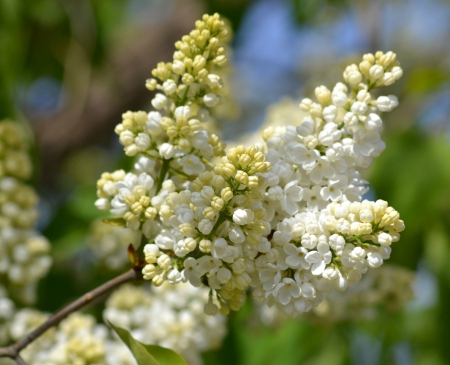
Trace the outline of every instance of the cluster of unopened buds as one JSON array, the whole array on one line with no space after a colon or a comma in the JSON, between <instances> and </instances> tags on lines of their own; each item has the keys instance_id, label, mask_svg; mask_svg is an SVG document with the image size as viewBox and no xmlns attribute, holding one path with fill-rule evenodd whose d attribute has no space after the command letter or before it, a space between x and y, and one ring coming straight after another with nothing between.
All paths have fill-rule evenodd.
<instances>
[{"instance_id":1,"label":"cluster of unopened buds","mask_svg":"<svg viewBox=\"0 0 450 365\"><path fill-rule=\"evenodd\" d=\"M196 22L196 29L176 43L173 62L159 64L153 72L154 79L147 80L147 89L161 91L151 100L155 111L126 112L115 130L127 155L137 157L133 172L118 171L103 174L98 182L96 206L115 215L114 220L135 231L141 232L144 242L142 254L146 263L142 270L144 278L155 284L189 282L194 286L208 286L211 292L203 310L209 314L226 314L241 307L246 290L252 286L254 298L294 316L319 305L325 293L346 288L358 282L367 271L379 267L390 256L392 243L397 241L404 226L397 212L384 201L361 201L368 188L360 173L386 148L379 135L382 124L380 112L391 111L398 103L396 96L375 96L374 90L394 83L402 74L394 53L365 54L360 64L348 66L344 72L344 83L338 83L331 91L324 86L316 88L316 102L305 98L299 105L306 116L296 125L266 129L263 134L264 146L238 146L225 151L225 144L203 127L202 122L211 118L213 108L227 101L221 96L226 86L217 74L227 61L224 40L228 36L225 24L216 13Z\"/></svg>"}]
</instances>

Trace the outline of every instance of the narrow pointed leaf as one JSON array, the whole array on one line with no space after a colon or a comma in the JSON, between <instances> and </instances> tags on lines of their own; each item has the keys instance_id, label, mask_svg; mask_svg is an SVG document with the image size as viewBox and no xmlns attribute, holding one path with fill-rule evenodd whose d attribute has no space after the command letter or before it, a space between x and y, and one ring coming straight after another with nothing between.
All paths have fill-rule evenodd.
<instances>
[{"instance_id":1,"label":"narrow pointed leaf","mask_svg":"<svg viewBox=\"0 0 450 365\"><path fill-rule=\"evenodd\" d=\"M109 322L110 325L117 334L130 350L137 361L138 365L161 365L148 351L144 346L144 345L139 342L133 338L131 334L126 330L120 327L116 326Z\"/></svg>"},{"instance_id":2,"label":"narrow pointed leaf","mask_svg":"<svg viewBox=\"0 0 450 365\"><path fill-rule=\"evenodd\" d=\"M160 365L187 365L186 361L182 357L172 350L170 349L155 345L146 345L142 344L152 356L158 361Z\"/></svg>"},{"instance_id":3,"label":"narrow pointed leaf","mask_svg":"<svg viewBox=\"0 0 450 365\"><path fill-rule=\"evenodd\" d=\"M110 325L130 350L137 361L139 365L188 365L180 355L169 349L155 345L145 345L134 339L128 331L109 322Z\"/></svg>"}]
</instances>

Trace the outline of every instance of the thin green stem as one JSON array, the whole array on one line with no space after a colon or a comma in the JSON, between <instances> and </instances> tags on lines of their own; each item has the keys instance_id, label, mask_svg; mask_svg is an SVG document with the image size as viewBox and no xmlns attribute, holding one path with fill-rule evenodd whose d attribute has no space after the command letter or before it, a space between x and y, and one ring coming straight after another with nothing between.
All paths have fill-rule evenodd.
<instances>
[{"instance_id":1,"label":"thin green stem","mask_svg":"<svg viewBox=\"0 0 450 365\"><path fill-rule=\"evenodd\" d=\"M227 205L220 213L218 219L213 227L212 232L213 235L215 232L223 222L225 222L227 214Z\"/></svg>"},{"instance_id":2,"label":"thin green stem","mask_svg":"<svg viewBox=\"0 0 450 365\"><path fill-rule=\"evenodd\" d=\"M185 90L183 95L180 101L180 102L179 106L183 106L185 104L187 97L188 92L190 88L190 85L188 85Z\"/></svg>"},{"instance_id":3,"label":"thin green stem","mask_svg":"<svg viewBox=\"0 0 450 365\"><path fill-rule=\"evenodd\" d=\"M171 167L170 166L170 170L173 171L173 172L185 177L189 179L191 179L191 176L175 168Z\"/></svg>"},{"instance_id":4,"label":"thin green stem","mask_svg":"<svg viewBox=\"0 0 450 365\"><path fill-rule=\"evenodd\" d=\"M163 182L168 171L170 167L170 165L171 159L165 159L163 162L158 179L158 182L156 188L155 196L159 193L162 187Z\"/></svg>"}]
</instances>

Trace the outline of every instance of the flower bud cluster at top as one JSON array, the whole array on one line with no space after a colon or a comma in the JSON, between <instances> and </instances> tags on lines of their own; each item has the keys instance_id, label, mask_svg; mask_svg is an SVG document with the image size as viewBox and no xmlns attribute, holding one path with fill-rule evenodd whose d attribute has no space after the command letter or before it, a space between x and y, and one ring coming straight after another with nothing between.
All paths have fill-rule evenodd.
<instances>
[{"instance_id":1,"label":"flower bud cluster at top","mask_svg":"<svg viewBox=\"0 0 450 365\"><path fill-rule=\"evenodd\" d=\"M29 142L22 126L7 120L0 121L0 281L9 292L9 296L27 303L35 301L35 290L36 282L46 274L51 264L51 259L49 255L50 245L47 239L33 229L38 216L36 207L38 198L33 188L23 182L30 178L32 171L30 158L28 154Z\"/></svg>"},{"instance_id":2,"label":"flower bud cluster at top","mask_svg":"<svg viewBox=\"0 0 450 365\"><path fill-rule=\"evenodd\" d=\"M316 89L317 102L304 98L299 107L309 114L296 126L269 128L263 133L265 148L237 146L224 152L225 145L202 127L201 122L209 114L208 110L221 102L220 92L225 86L212 71L226 62L225 50L219 41L228 33L217 13L196 23L196 29L177 43L173 63L160 63L153 73L160 81L148 80L147 88L163 90L151 100L156 112L124 113L124 121L115 128L127 155L137 157L133 172L118 171L103 174L97 185L97 207L115 214L129 229L141 231L148 242L143 249L146 265L143 269L143 277L159 287L166 281L172 284L189 281L194 286L207 285L211 290L204 312L228 314L229 310L238 310L242 304L245 291L251 285L255 298L294 316L320 304L324 294L335 289L342 290L359 281L367 269L379 267L390 255L392 242L396 242L404 226L397 212L383 201L360 201L367 188L359 170L369 166L385 147L380 138L381 119L379 111L389 111L398 104L395 96L372 96L372 90L392 83L402 75L393 52L365 55L360 65L351 65L344 71L344 79L349 85L338 83L332 91L323 86Z\"/></svg>"},{"instance_id":3,"label":"flower bud cluster at top","mask_svg":"<svg viewBox=\"0 0 450 365\"><path fill-rule=\"evenodd\" d=\"M302 99L300 109L306 114L297 125L267 128L263 133L267 148L266 159L272 163L272 171L263 175L268 182L264 206L273 231L267 251L255 259L260 281L253 293L255 299L276 306L286 313L294 316L320 304L325 294L337 289L343 291L350 285L357 283L368 269L379 267L391 254L391 242L397 242L404 225L397 212L384 201L362 201L362 195L368 191L367 184L361 177L361 170L370 166L372 162L384 149L385 145L380 136L382 123L380 112L389 112L399 103L394 95L374 97L375 89L392 84L403 75L394 53L378 52L374 55L366 54L359 66L355 64L348 66L343 73L345 83L338 82L331 91L324 86L316 87L315 92L317 101Z\"/></svg>"}]
</instances>

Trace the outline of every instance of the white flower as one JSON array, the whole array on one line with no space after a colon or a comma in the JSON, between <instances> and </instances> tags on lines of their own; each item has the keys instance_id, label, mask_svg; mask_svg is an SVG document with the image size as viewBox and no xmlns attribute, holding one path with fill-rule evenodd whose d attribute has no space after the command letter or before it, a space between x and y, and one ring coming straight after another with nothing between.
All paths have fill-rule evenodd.
<instances>
[{"instance_id":1,"label":"white flower","mask_svg":"<svg viewBox=\"0 0 450 365\"><path fill-rule=\"evenodd\" d=\"M278 185L268 188L270 189L267 191L267 195L270 200L275 201L281 200L283 196L283 189Z\"/></svg>"},{"instance_id":2,"label":"white flower","mask_svg":"<svg viewBox=\"0 0 450 365\"><path fill-rule=\"evenodd\" d=\"M286 153L290 160L291 160L298 165L302 165L302 169L311 169L316 163L316 161L320 158L320 154L316 149L309 150L302 144L292 141L294 142L289 142L286 148Z\"/></svg>"},{"instance_id":3,"label":"white flower","mask_svg":"<svg viewBox=\"0 0 450 365\"><path fill-rule=\"evenodd\" d=\"M213 224L210 220L206 219L202 219L198 224L198 228L201 233L205 235L209 235L211 232L213 228Z\"/></svg>"},{"instance_id":4,"label":"white flower","mask_svg":"<svg viewBox=\"0 0 450 365\"><path fill-rule=\"evenodd\" d=\"M324 128L319 134L318 138L320 143L325 146L329 146L333 144L333 142L337 141L341 138L342 132L338 129L336 124L332 122L333 123L327 123L324 127Z\"/></svg>"},{"instance_id":5,"label":"white flower","mask_svg":"<svg viewBox=\"0 0 450 365\"><path fill-rule=\"evenodd\" d=\"M343 236L336 234L334 234L329 237L329 244L332 249L337 253L335 254L341 255L345 245L345 240Z\"/></svg>"},{"instance_id":6,"label":"white flower","mask_svg":"<svg viewBox=\"0 0 450 365\"><path fill-rule=\"evenodd\" d=\"M151 102L154 108L158 110L165 108L167 104L168 99L167 98L164 94L158 93L157 93Z\"/></svg>"},{"instance_id":7,"label":"white flower","mask_svg":"<svg viewBox=\"0 0 450 365\"><path fill-rule=\"evenodd\" d=\"M309 175L310 178L313 182L318 184L322 181L323 177L330 178L334 176L335 172L334 168L330 166L330 162L326 157L322 156L318 161L316 165L314 166Z\"/></svg>"},{"instance_id":8,"label":"white flower","mask_svg":"<svg viewBox=\"0 0 450 365\"><path fill-rule=\"evenodd\" d=\"M181 164L185 173L189 175L198 175L204 171L205 167L203 163L201 162L200 158L194 155L185 155L180 161Z\"/></svg>"},{"instance_id":9,"label":"white flower","mask_svg":"<svg viewBox=\"0 0 450 365\"><path fill-rule=\"evenodd\" d=\"M102 211L106 211L110 209L111 207L111 205L108 199L104 198L100 198L95 201L95 204L96 208Z\"/></svg>"},{"instance_id":10,"label":"white flower","mask_svg":"<svg viewBox=\"0 0 450 365\"><path fill-rule=\"evenodd\" d=\"M337 106L344 106L347 102L347 95L345 92L338 90L333 90L332 97L333 104L334 104Z\"/></svg>"},{"instance_id":11,"label":"white flower","mask_svg":"<svg viewBox=\"0 0 450 365\"><path fill-rule=\"evenodd\" d=\"M222 81L220 77L220 76L213 74L209 74L207 78L208 78L207 82L210 87L213 88L217 87L221 85Z\"/></svg>"},{"instance_id":12,"label":"white flower","mask_svg":"<svg viewBox=\"0 0 450 365\"><path fill-rule=\"evenodd\" d=\"M383 258L380 253L375 253L369 252L367 255L367 262L369 267L372 268L376 268L380 267L383 263Z\"/></svg>"},{"instance_id":13,"label":"white flower","mask_svg":"<svg viewBox=\"0 0 450 365\"><path fill-rule=\"evenodd\" d=\"M389 112L393 110L397 105L398 107L398 99L397 97L393 95L388 95L390 96L382 96L378 97L377 102L377 107L380 111L385 112Z\"/></svg>"},{"instance_id":14,"label":"white flower","mask_svg":"<svg viewBox=\"0 0 450 365\"><path fill-rule=\"evenodd\" d=\"M206 106L209 107L214 107L218 104L220 100L215 93L209 93L205 95L204 94L203 100Z\"/></svg>"},{"instance_id":15,"label":"white flower","mask_svg":"<svg viewBox=\"0 0 450 365\"><path fill-rule=\"evenodd\" d=\"M172 80L170 79L166 81L162 84L163 90L166 95L170 95L174 94L177 90L177 84Z\"/></svg>"},{"instance_id":16,"label":"white flower","mask_svg":"<svg viewBox=\"0 0 450 365\"><path fill-rule=\"evenodd\" d=\"M290 302L292 298L298 298L301 294L301 290L299 286L293 279L289 278L284 278L283 281L276 285L273 294L281 304L286 305Z\"/></svg>"},{"instance_id":17,"label":"white flower","mask_svg":"<svg viewBox=\"0 0 450 365\"><path fill-rule=\"evenodd\" d=\"M218 238L213 241L212 252L213 257L217 258L221 258L226 255L228 244L226 240L222 238Z\"/></svg>"},{"instance_id":18,"label":"white flower","mask_svg":"<svg viewBox=\"0 0 450 365\"><path fill-rule=\"evenodd\" d=\"M148 114L148 120L146 123L146 127L150 135L157 135L161 132L161 128L160 124L162 117L160 113L158 112L153 111L149 113Z\"/></svg>"},{"instance_id":19,"label":"white flower","mask_svg":"<svg viewBox=\"0 0 450 365\"><path fill-rule=\"evenodd\" d=\"M243 225L250 224L254 220L254 216L253 212L249 209L237 209L233 214L233 219L234 223L235 223L242 226Z\"/></svg>"},{"instance_id":20,"label":"white flower","mask_svg":"<svg viewBox=\"0 0 450 365\"><path fill-rule=\"evenodd\" d=\"M370 113L365 120L365 125L366 129L370 131L372 130L376 130L382 127L382 121L380 117L376 114L374 113Z\"/></svg>"},{"instance_id":21,"label":"white flower","mask_svg":"<svg viewBox=\"0 0 450 365\"><path fill-rule=\"evenodd\" d=\"M363 102L357 101L352 105L351 110L351 112L355 114L356 115L360 115L364 114L367 110L367 104Z\"/></svg>"},{"instance_id":22,"label":"white flower","mask_svg":"<svg viewBox=\"0 0 450 365\"><path fill-rule=\"evenodd\" d=\"M333 125L338 114L338 108L334 105L329 105L323 109L323 116L325 120L329 123L333 123Z\"/></svg>"},{"instance_id":23,"label":"white flower","mask_svg":"<svg viewBox=\"0 0 450 365\"><path fill-rule=\"evenodd\" d=\"M285 187L283 192L283 196L281 199L281 205L282 209L286 211L289 215L293 215L297 213L299 208L297 202L301 202L303 195L302 188L298 186L298 182L295 180L288 183Z\"/></svg>"},{"instance_id":24,"label":"white flower","mask_svg":"<svg viewBox=\"0 0 450 365\"><path fill-rule=\"evenodd\" d=\"M185 65L183 61L178 60L174 60L172 66L172 71L175 73L179 75L183 75L185 72Z\"/></svg>"},{"instance_id":25,"label":"white flower","mask_svg":"<svg viewBox=\"0 0 450 365\"><path fill-rule=\"evenodd\" d=\"M327 203L322 197L321 194L321 186L317 185L313 185L311 189L305 188L303 190L303 198L307 203L308 207L314 210L319 210L325 207Z\"/></svg>"},{"instance_id":26,"label":"white flower","mask_svg":"<svg viewBox=\"0 0 450 365\"><path fill-rule=\"evenodd\" d=\"M175 152L175 150L174 146L168 143L163 143L160 147L159 152L161 156L165 159L170 159L174 156Z\"/></svg>"},{"instance_id":27,"label":"white flower","mask_svg":"<svg viewBox=\"0 0 450 365\"><path fill-rule=\"evenodd\" d=\"M321 275L325 269L327 264L331 262L332 254L329 249L329 245L325 242L320 242L317 246L317 251L311 251L306 255L305 259L307 262L312 264L311 271L313 275Z\"/></svg>"},{"instance_id":28,"label":"white flower","mask_svg":"<svg viewBox=\"0 0 450 365\"><path fill-rule=\"evenodd\" d=\"M150 138L147 134L143 133L139 133L137 137L135 138L135 142L136 146L141 150L139 151L146 151L150 146L151 142Z\"/></svg>"},{"instance_id":29,"label":"white flower","mask_svg":"<svg viewBox=\"0 0 450 365\"><path fill-rule=\"evenodd\" d=\"M348 187L348 180L346 176L345 175L341 175L336 178L328 180L328 186L325 187L321 189L320 193L323 199L326 200L330 201L335 201L339 200L342 196L342 190Z\"/></svg>"},{"instance_id":30,"label":"white flower","mask_svg":"<svg viewBox=\"0 0 450 365\"><path fill-rule=\"evenodd\" d=\"M181 282L183 278L181 274L177 268L174 268L168 272L167 279L170 284L177 284Z\"/></svg>"},{"instance_id":31,"label":"white flower","mask_svg":"<svg viewBox=\"0 0 450 365\"><path fill-rule=\"evenodd\" d=\"M232 278L232 274L230 270L224 267L222 267L218 270L217 275L217 277L219 281L221 284L225 284Z\"/></svg>"},{"instance_id":32,"label":"white flower","mask_svg":"<svg viewBox=\"0 0 450 365\"><path fill-rule=\"evenodd\" d=\"M197 267L197 260L191 257L188 257L184 262L184 270L183 268L182 274L183 280L188 281L195 287L199 287L201 286L200 275L196 269Z\"/></svg>"},{"instance_id":33,"label":"white flower","mask_svg":"<svg viewBox=\"0 0 450 365\"><path fill-rule=\"evenodd\" d=\"M242 230L238 227L234 227L230 230L229 234L229 238L233 243L238 244L243 243L245 240L245 236Z\"/></svg>"},{"instance_id":34,"label":"white flower","mask_svg":"<svg viewBox=\"0 0 450 365\"><path fill-rule=\"evenodd\" d=\"M381 140L379 134L374 132L370 132L365 134L361 131L356 131L353 137L355 142L353 146L353 151L356 156L371 156L375 157L379 155L383 151L385 147L385 143Z\"/></svg>"},{"instance_id":35,"label":"white flower","mask_svg":"<svg viewBox=\"0 0 450 365\"><path fill-rule=\"evenodd\" d=\"M297 247L290 243L283 245L284 252L288 255L285 260L286 264L291 268L297 269L301 267L307 270L311 266L310 263L306 262L305 257L308 252L305 248L301 247Z\"/></svg>"},{"instance_id":36,"label":"white flower","mask_svg":"<svg viewBox=\"0 0 450 365\"><path fill-rule=\"evenodd\" d=\"M308 117L305 117L300 125L300 126L297 127L296 130L299 135L304 137L309 135L313 134L315 122L314 121L311 117L307 116Z\"/></svg>"},{"instance_id":37,"label":"white flower","mask_svg":"<svg viewBox=\"0 0 450 365\"><path fill-rule=\"evenodd\" d=\"M263 289L266 291L271 290L280 282L281 278L281 272L272 265L268 265L269 267L260 271L259 274L259 278L263 284Z\"/></svg>"},{"instance_id":38,"label":"white flower","mask_svg":"<svg viewBox=\"0 0 450 365\"><path fill-rule=\"evenodd\" d=\"M197 271L202 275L207 274L205 273L215 274L219 269L222 265L222 263L220 259L207 255L200 257L197 261L198 265L197 267Z\"/></svg>"},{"instance_id":39,"label":"white flower","mask_svg":"<svg viewBox=\"0 0 450 365\"><path fill-rule=\"evenodd\" d=\"M160 249L167 250L173 249L173 246L177 240L177 239L171 230L163 229L159 235L155 238L155 242L156 244Z\"/></svg>"}]
</instances>

